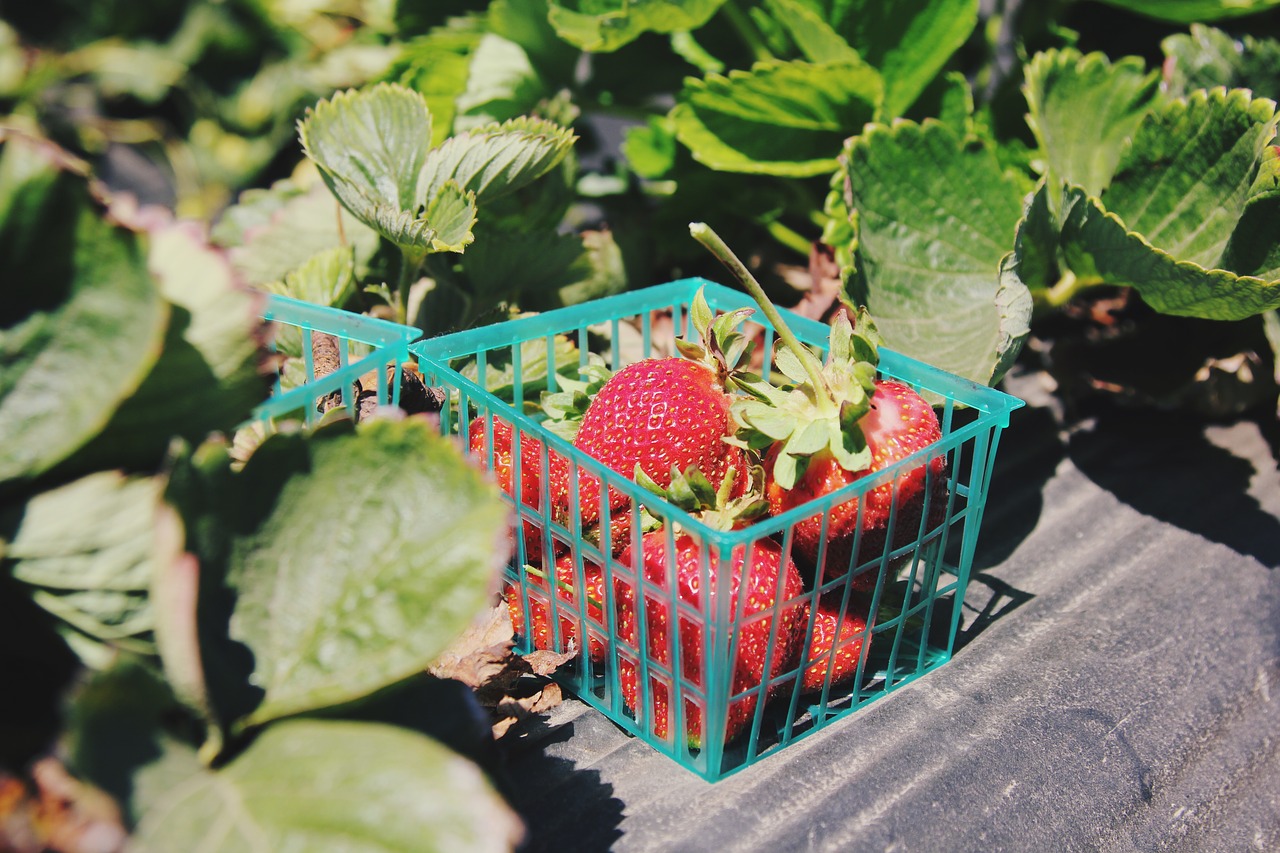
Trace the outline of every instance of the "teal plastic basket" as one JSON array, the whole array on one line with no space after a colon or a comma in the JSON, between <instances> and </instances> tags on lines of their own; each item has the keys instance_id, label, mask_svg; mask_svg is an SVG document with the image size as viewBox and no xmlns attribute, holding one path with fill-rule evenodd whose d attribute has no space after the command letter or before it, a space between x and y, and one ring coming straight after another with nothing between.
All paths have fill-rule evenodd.
<instances>
[{"instance_id":1,"label":"teal plastic basket","mask_svg":"<svg viewBox=\"0 0 1280 853\"><path fill-rule=\"evenodd\" d=\"M338 395L338 405L352 406L355 401L355 382L371 372L375 374L375 390L379 404L393 406L399 403L401 372L410 361L409 344L421 336L421 330L372 317L310 303L278 295L268 295L262 314L263 320L276 326L270 338L272 350L283 358L271 397L253 410L252 421L267 424L283 419L297 419L310 426L322 416L321 402L331 395ZM312 344L316 334L328 334L338 339L339 369L317 379Z\"/></svg>"},{"instance_id":2,"label":"teal plastic basket","mask_svg":"<svg viewBox=\"0 0 1280 853\"><path fill-rule=\"evenodd\" d=\"M413 344L426 383L448 390L450 400L441 413L441 430L461 437L486 467L494 468L494 422L511 426L513 465L504 484L513 513L513 553L503 579L518 631L521 652L544 646L575 655L556 675L565 687L620 726L701 777L713 781L743 769L949 661L962 619L962 607L999 436L1022 400L882 349L880 373L915 387L936 403L943 438L929 449L832 494L734 531L716 531L593 459L548 429L537 403L543 390L557 391L598 353L614 371L638 359L674 354L673 339L686 333L691 302L700 288L715 312L753 306L748 295L702 279L688 279ZM891 532L873 555L853 549L858 563L833 578L810 570L802 591L788 597L777 580L773 606L748 613L745 594L686 601L677 594L673 564L656 580L610 543L637 545L645 513L676 523L702 543L699 589L728 589L732 554L752 554L756 541L773 540L790 556L795 524L862 495L939 454L947 458L945 485L915 523ZM833 685L829 663L818 671L819 686L805 687L802 674L811 667L811 635L819 597L862 608L868 619L856 634L861 650L854 679ZM779 626L798 607L808 621L801 653L793 665L779 669L770 646L761 679L744 684L734 677L739 642L764 630L776 644ZM571 469L569 506L574 505L585 477L595 477L627 498L617 509L601 499L599 534L590 535L577 511L555 511L546 472L557 458ZM791 328L805 343L824 351L830 327L784 311ZM744 326L772 353L774 332L758 311ZM743 727L739 735L726 737L730 715ZM556 570L544 565L542 554L558 554ZM622 686L629 678L634 686L630 703Z\"/></svg>"}]
</instances>

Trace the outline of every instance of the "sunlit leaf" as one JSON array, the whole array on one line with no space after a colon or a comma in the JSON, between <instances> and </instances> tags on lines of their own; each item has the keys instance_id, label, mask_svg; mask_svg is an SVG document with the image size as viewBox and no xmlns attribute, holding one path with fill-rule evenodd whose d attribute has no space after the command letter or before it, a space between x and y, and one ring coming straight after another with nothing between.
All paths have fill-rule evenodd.
<instances>
[{"instance_id":1,"label":"sunlit leaf","mask_svg":"<svg viewBox=\"0 0 1280 853\"><path fill-rule=\"evenodd\" d=\"M1100 198L1108 210L1123 219L1127 229L1141 234L1148 242L1178 258L1209 268L1217 265L1241 215L1262 154L1274 138L1277 119L1274 101L1254 97L1246 90L1195 91L1185 100L1173 100L1151 112L1138 130L1113 179Z\"/></svg>"},{"instance_id":2,"label":"sunlit leaf","mask_svg":"<svg viewBox=\"0 0 1280 853\"><path fill-rule=\"evenodd\" d=\"M1220 86L1228 88L1248 88L1258 95L1272 97L1280 96L1280 40L1273 38L1256 38L1245 33L1238 40L1222 30L1200 24L1192 24L1189 33L1179 33L1168 37L1161 43L1166 59L1163 68L1166 90L1171 96L1182 97L1197 89L1208 89Z\"/></svg>"},{"instance_id":3,"label":"sunlit leaf","mask_svg":"<svg viewBox=\"0 0 1280 853\"><path fill-rule=\"evenodd\" d=\"M994 383L1026 336L1031 306L1029 295L1016 279L1000 276L1000 263L1011 248L1023 208L1017 184L1005 175L990 148L962 142L947 126L929 120L920 125L903 121L890 128L878 124L851 141L845 156L849 206L859 214L858 248L869 291L867 303L887 346L981 383Z\"/></svg>"},{"instance_id":4,"label":"sunlit leaf","mask_svg":"<svg viewBox=\"0 0 1280 853\"><path fill-rule=\"evenodd\" d=\"M728 76L710 75L704 80L689 79L673 115L678 139L691 150L696 159L716 170L804 177L833 171L844 139L860 130L874 115L881 96L881 78L876 71L860 61L817 64L797 61L757 63L750 71L731 71Z\"/></svg>"},{"instance_id":5,"label":"sunlit leaf","mask_svg":"<svg viewBox=\"0 0 1280 853\"><path fill-rule=\"evenodd\" d=\"M1238 320L1280 307L1280 281L1240 275L1223 269L1205 266L1177 256L1154 245L1141 234L1129 229L1126 222L1079 188L1070 188L1066 196L1067 208L1063 228L1063 242L1066 261L1074 274L1110 284L1134 287L1149 306L1162 313L1222 320Z\"/></svg>"},{"instance_id":6,"label":"sunlit leaf","mask_svg":"<svg viewBox=\"0 0 1280 853\"><path fill-rule=\"evenodd\" d=\"M104 218L102 209L92 202L84 178L66 169L65 155L47 143L0 134L0 256L5 259L6 297L0 311L0 429L6 448L0 459L0 482L38 475L65 459L99 432L119 406L137 388L159 356L170 312L146 267L146 256L136 233Z\"/></svg>"},{"instance_id":7,"label":"sunlit leaf","mask_svg":"<svg viewBox=\"0 0 1280 853\"><path fill-rule=\"evenodd\" d=\"M195 767L179 782L168 772L164 788L147 777L161 768L143 770L139 786L147 793L131 849L161 853L199 848L214 853L254 850L348 849L379 853L408 850L433 851L507 851L514 848L524 830L477 766L424 735L391 725L343 721L297 720L271 725L231 762L218 770Z\"/></svg>"},{"instance_id":8,"label":"sunlit leaf","mask_svg":"<svg viewBox=\"0 0 1280 853\"><path fill-rule=\"evenodd\" d=\"M237 592L230 633L254 653L253 683L265 693L251 720L256 723L361 698L422 670L484 607L505 554L506 511L490 483L445 439L426 423L373 421L352 432L339 426L303 436L274 435L255 451L230 487L237 504L220 508L235 520L228 558L229 582Z\"/></svg>"},{"instance_id":9,"label":"sunlit leaf","mask_svg":"<svg viewBox=\"0 0 1280 853\"><path fill-rule=\"evenodd\" d=\"M429 154L425 162L418 192L422 198L434 198L445 184L452 181L464 190L475 193L476 203L482 206L487 201L515 191L550 172L569 152L576 138L570 130L545 120L524 117L497 124L492 124L454 136Z\"/></svg>"},{"instance_id":10,"label":"sunlit leaf","mask_svg":"<svg viewBox=\"0 0 1280 853\"><path fill-rule=\"evenodd\" d=\"M417 186L432 136L432 118L422 95L397 84L381 83L365 91L347 90L319 102L299 124L299 134L306 154L320 167L321 173L334 195L359 219L398 244L425 248L435 236L430 224L420 217L424 199Z\"/></svg>"},{"instance_id":11,"label":"sunlit leaf","mask_svg":"<svg viewBox=\"0 0 1280 853\"><path fill-rule=\"evenodd\" d=\"M549 4L549 20L561 38L585 51L598 52L611 52L632 41L647 31L666 33L700 28L726 0L601 0L552 0Z\"/></svg>"},{"instance_id":12,"label":"sunlit leaf","mask_svg":"<svg viewBox=\"0 0 1280 853\"><path fill-rule=\"evenodd\" d=\"M975 0L909 0L887 3L876 0L849 0L849 2L831 3L826 13L827 21L858 53L864 61L879 70L884 80L883 114L886 119L901 116L942 69L954 53L966 42L978 23L979 3Z\"/></svg>"},{"instance_id":13,"label":"sunlit leaf","mask_svg":"<svg viewBox=\"0 0 1280 853\"><path fill-rule=\"evenodd\" d=\"M1230 19L1255 14L1280 5L1280 0L1102 0L1102 2L1158 20L1174 24L1186 24Z\"/></svg>"},{"instance_id":14,"label":"sunlit leaf","mask_svg":"<svg viewBox=\"0 0 1280 853\"><path fill-rule=\"evenodd\" d=\"M1156 99L1159 73L1146 73L1141 59L1129 56L1112 64L1101 52L1084 56L1073 50L1039 52L1026 67L1023 90L1029 107L1028 121L1042 150L1055 191L1065 182L1082 186L1090 193L1099 194L1111 179L1126 144ZM1050 200L1054 209L1058 208L1057 194ZM1081 122L1081 116L1089 116L1088 122Z\"/></svg>"}]
</instances>

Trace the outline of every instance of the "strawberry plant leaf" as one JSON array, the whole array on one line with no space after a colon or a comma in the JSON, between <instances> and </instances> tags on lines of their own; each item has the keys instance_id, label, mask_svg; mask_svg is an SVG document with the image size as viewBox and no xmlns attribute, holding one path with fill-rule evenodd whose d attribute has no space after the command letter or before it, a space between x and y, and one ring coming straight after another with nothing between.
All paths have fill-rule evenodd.
<instances>
[{"instance_id":1,"label":"strawberry plant leaf","mask_svg":"<svg viewBox=\"0 0 1280 853\"><path fill-rule=\"evenodd\" d=\"M922 124L900 121L891 128L878 124L848 143L842 163L848 206L857 212L859 227L857 249L868 285L867 303L887 346L976 381L993 384L1024 339L1030 316L1030 296L1014 282L1003 295L999 269L1022 215L1018 184L1005 174L989 147L965 143L946 126L928 119Z\"/></svg>"},{"instance_id":2,"label":"strawberry plant leaf","mask_svg":"<svg viewBox=\"0 0 1280 853\"><path fill-rule=\"evenodd\" d=\"M398 84L380 83L365 91L347 90L317 103L299 123L299 134L305 154L318 166L326 184L344 206L360 220L401 247L428 249L436 232L422 214L427 196L419 192L419 182L432 133L432 117L423 96Z\"/></svg>"},{"instance_id":3,"label":"strawberry plant leaf","mask_svg":"<svg viewBox=\"0 0 1280 853\"><path fill-rule=\"evenodd\" d=\"M612 52L647 32L669 33L697 29L707 22L726 0L606 0L550 0L548 19L560 37L565 41L585 51L599 53Z\"/></svg>"},{"instance_id":4,"label":"strawberry plant leaf","mask_svg":"<svg viewBox=\"0 0 1280 853\"><path fill-rule=\"evenodd\" d=\"M884 81L883 118L901 117L943 68L954 53L966 42L978 23L979 3L975 0L912 0L906 3L883 3L876 0L852 0L829 5L827 21L866 62L880 71Z\"/></svg>"},{"instance_id":5,"label":"strawberry plant leaf","mask_svg":"<svg viewBox=\"0 0 1280 853\"><path fill-rule=\"evenodd\" d=\"M127 477L116 471L102 471L36 495L20 509L9 510L13 518L0 522L3 529L16 528L3 553L15 579L31 588L33 600L60 619L60 630L87 665L100 667L120 649L145 654L155 652L150 633L154 624L148 594L151 581L155 515L158 511L163 483L155 477Z\"/></svg>"},{"instance_id":6,"label":"strawberry plant leaf","mask_svg":"<svg viewBox=\"0 0 1280 853\"><path fill-rule=\"evenodd\" d=\"M67 470L84 471L121 464L147 466L158 464L174 436L199 442L210 432L232 430L250 416L252 409L269 395L270 383L258 368L266 348L259 334L262 296L240 286L224 253L209 246L201 229L191 223L167 223L150 232L149 264L163 295L173 306L161 356L134 394L117 409L96 440L62 463Z\"/></svg>"},{"instance_id":7,"label":"strawberry plant leaf","mask_svg":"<svg viewBox=\"0 0 1280 853\"><path fill-rule=\"evenodd\" d=\"M1164 22L1184 25L1199 22L1223 20L1255 14L1280 5L1280 0L1101 0L1106 4L1131 11Z\"/></svg>"},{"instance_id":8,"label":"strawberry plant leaf","mask_svg":"<svg viewBox=\"0 0 1280 853\"><path fill-rule=\"evenodd\" d=\"M1057 257L1060 233L1059 221L1049 209L1049 185L1047 180L1042 180L1027 200L1023 215L1017 226L1012 255L1001 263L1002 277L1008 272L1012 272L1032 291L1042 290L1054 284L1058 279L1059 274Z\"/></svg>"},{"instance_id":9,"label":"strawberry plant leaf","mask_svg":"<svg viewBox=\"0 0 1280 853\"><path fill-rule=\"evenodd\" d=\"M428 155L422 170L418 188L419 197L432 198L449 182L454 182L462 189L475 194L476 202L481 205L518 190L545 175L561 162L571 149L576 138L572 131L544 119L521 117L497 124L493 123L452 137Z\"/></svg>"},{"instance_id":10,"label":"strawberry plant leaf","mask_svg":"<svg viewBox=\"0 0 1280 853\"><path fill-rule=\"evenodd\" d=\"M425 421L400 422L373 421L353 432L348 428L322 429L308 436L275 435L258 448L234 481L233 535L228 556L228 582L238 592L230 624L232 636L253 651L255 669L252 680L265 694L248 721L252 724L359 699L422 670L485 607L505 552L506 511L489 481ZM402 523L386 524L387 513L401 513Z\"/></svg>"},{"instance_id":11,"label":"strawberry plant leaf","mask_svg":"<svg viewBox=\"0 0 1280 853\"><path fill-rule=\"evenodd\" d=\"M539 103L551 97L554 93L534 67L524 49L517 43L492 33L485 33L476 46L465 88L456 98L457 117L454 130L462 131L523 116L535 111Z\"/></svg>"},{"instance_id":12,"label":"strawberry plant leaf","mask_svg":"<svg viewBox=\"0 0 1280 853\"><path fill-rule=\"evenodd\" d=\"M1270 281L1280 279L1280 237L1277 233L1275 223L1280 220L1280 147L1273 145L1264 150L1256 179L1251 187L1243 211L1222 257L1222 266L1243 275L1255 276Z\"/></svg>"},{"instance_id":13,"label":"strawberry plant leaf","mask_svg":"<svg viewBox=\"0 0 1280 853\"><path fill-rule=\"evenodd\" d=\"M269 292L324 306L341 307L353 292L355 283L354 256L351 247L335 246L313 256L296 269L285 276L284 281L268 283L263 289Z\"/></svg>"},{"instance_id":14,"label":"strawberry plant leaf","mask_svg":"<svg viewBox=\"0 0 1280 853\"><path fill-rule=\"evenodd\" d=\"M473 228L477 220L475 192L465 191L454 182L449 181L439 188L431 198L426 214L426 220L432 223L434 233L429 242L429 251L461 253L474 239Z\"/></svg>"},{"instance_id":15,"label":"strawberry plant leaf","mask_svg":"<svg viewBox=\"0 0 1280 853\"><path fill-rule=\"evenodd\" d=\"M1183 97L1197 89L1209 89L1221 86L1227 88L1248 88L1261 95L1271 96L1280 93L1280 40L1272 38L1257 38L1246 34L1237 39L1219 29L1197 23L1191 25L1189 33L1180 33L1167 37L1161 44L1166 58L1163 68L1165 90L1172 97Z\"/></svg>"},{"instance_id":16,"label":"strawberry plant leaf","mask_svg":"<svg viewBox=\"0 0 1280 853\"><path fill-rule=\"evenodd\" d=\"M1148 242L1175 257L1207 268L1217 265L1240 217L1263 152L1274 138L1277 120L1274 101L1252 97L1247 90L1196 91L1185 99L1172 100L1148 113L1100 200L1125 223L1126 228L1143 236Z\"/></svg>"},{"instance_id":17,"label":"strawberry plant leaf","mask_svg":"<svg viewBox=\"0 0 1280 853\"><path fill-rule=\"evenodd\" d=\"M457 110L456 99L466 91L474 53L483 35L479 18L457 17L421 36L408 41L401 48L400 54L386 74L386 80L406 86L422 95L432 118L432 135L429 141L432 147L440 145L449 137Z\"/></svg>"},{"instance_id":18,"label":"strawberry plant leaf","mask_svg":"<svg viewBox=\"0 0 1280 853\"><path fill-rule=\"evenodd\" d=\"M836 63L758 62L750 71L734 70L727 75L708 75L704 80L688 79L672 115L679 141L690 149L695 159L715 170L802 177L833 172L842 141L873 117L881 100L882 84L879 73L860 61Z\"/></svg>"},{"instance_id":19,"label":"strawberry plant leaf","mask_svg":"<svg viewBox=\"0 0 1280 853\"><path fill-rule=\"evenodd\" d=\"M791 38L806 60L816 63L835 62L861 62L862 57L822 16L820 10L801 0L766 0L765 4L772 16Z\"/></svg>"},{"instance_id":20,"label":"strawberry plant leaf","mask_svg":"<svg viewBox=\"0 0 1280 853\"><path fill-rule=\"evenodd\" d=\"M385 724L344 721L300 720L282 722L268 728L231 762L216 770L186 765L189 774L175 785L173 765L164 774L165 787L156 784L161 766L140 772L140 819L132 846L141 851L174 851L204 846L210 850L271 850L332 848L338 838L349 848L367 851L428 850L509 851L521 839L522 825L475 765L423 734Z\"/></svg>"},{"instance_id":21,"label":"strawberry plant leaf","mask_svg":"<svg viewBox=\"0 0 1280 853\"><path fill-rule=\"evenodd\" d=\"M0 454L0 483L40 475L68 457L97 434L152 368L161 350L170 311L146 267L146 256L135 233L105 218L70 159L52 144L0 131L0 256L5 258L6 298L0 310L0 433L5 436L6 453Z\"/></svg>"},{"instance_id":22,"label":"strawberry plant leaf","mask_svg":"<svg viewBox=\"0 0 1280 853\"><path fill-rule=\"evenodd\" d=\"M1280 306L1280 281L1244 276L1222 269L1211 269L1178 257L1153 245L1142 235L1129 229L1121 218L1105 209L1100 201L1087 196L1080 188L1069 188L1065 198L1067 209L1063 227L1063 243L1066 262L1075 275L1110 284L1133 286L1151 307L1162 313L1222 320L1243 319Z\"/></svg>"},{"instance_id":23,"label":"strawberry plant leaf","mask_svg":"<svg viewBox=\"0 0 1280 853\"><path fill-rule=\"evenodd\" d=\"M317 181L305 189L285 180L266 190L246 192L226 213L211 234L215 244L228 248L233 267L248 285L262 285L281 281L316 255L338 246L348 246L353 253L354 274L361 277L378 247L378 233L359 220L333 197L322 182Z\"/></svg>"},{"instance_id":24,"label":"strawberry plant leaf","mask_svg":"<svg viewBox=\"0 0 1280 853\"><path fill-rule=\"evenodd\" d=\"M1091 194L1099 194L1112 178L1124 146L1152 105L1158 90L1159 74L1146 72L1141 58L1127 57L1113 63L1102 53L1083 55L1074 50L1049 50L1037 54L1026 67L1023 90L1028 106L1027 120L1042 151L1054 195L1051 200L1055 209L1059 207L1060 190L1064 182L1082 186ZM1084 115L1090 116L1088 123L1079 121Z\"/></svg>"}]
</instances>

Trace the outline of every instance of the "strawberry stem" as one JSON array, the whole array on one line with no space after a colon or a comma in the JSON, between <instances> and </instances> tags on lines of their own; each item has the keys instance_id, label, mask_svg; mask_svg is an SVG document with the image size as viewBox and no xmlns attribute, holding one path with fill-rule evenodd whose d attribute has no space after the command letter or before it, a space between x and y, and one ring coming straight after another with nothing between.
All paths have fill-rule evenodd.
<instances>
[{"instance_id":1,"label":"strawberry stem","mask_svg":"<svg viewBox=\"0 0 1280 853\"><path fill-rule=\"evenodd\" d=\"M833 414L837 407L827 387L822 371L822 365L809 349L803 345L787 324L756 279L736 255L710 226L702 222L694 222L689 225L691 235L706 247L737 279L757 303L783 342L799 361L808 375L821 411L825 414Z\"/></svg>"}]
</instances>

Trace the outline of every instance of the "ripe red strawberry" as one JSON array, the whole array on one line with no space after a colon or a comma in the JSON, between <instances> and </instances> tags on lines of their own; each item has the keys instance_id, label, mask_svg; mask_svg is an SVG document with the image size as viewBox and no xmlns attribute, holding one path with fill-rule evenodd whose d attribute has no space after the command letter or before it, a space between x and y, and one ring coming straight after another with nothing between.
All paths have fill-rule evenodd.
<instances>
[{"instance_id":1,"label":"ripe red strawberry","mask_svg":"<svg viewBox=\"0 0 1280 853\"><path fill-rule=\"evenodd\" d=\"M760 685L766 676L766 658L771 645L773 650L768 676L775 677L793 666L808 617L801 578L792 560L784 558L777 543L766 539L753 543L748 570L746 547L739 546L730 556L729 612L737 613L744 572L748 572L742 624L736 626L737 650L733 665L732 690L735 694ZM677 529L671 549L665 529L645 534L641 542L640 565L648 582L665 588L668 562L674 563L678 601L695 610L696 616L681 612L674 640L679 645L684 678L704 690L703 627L715 612L717 560L710 560L709 587L702 593L702 545L691 535ZM670 605L653 593L645 595L647 652L652 662L670 668L671 624ZM632 585L620 578L615 581L619 638L638 653L639 634L636 596ZM752 694L731 704L725 734L726 742L740 734L753 713L756 699ZM667 689L661 682L651 678L651 708L656 736L667 737ZM623 698L640 715L638 679L634 663L629 669L625 662L621 669ZM701 709L686 699L686 741L695 748L702 743ZM775 627L772 610L779 597L783 601L781 617ZM630 549L621 558L624 563L634 563Z\"/></svg>"},{"instance_id":2,"label":"ripe red strawberry","mask_svg":"<svg viewBox=\"0 0 1280 853\"><path fill-rule=\"evenodd\" d=\"M831 670L829 683L833 686L844 683L855 677L858 663L864 651L864 632L867 627L867 621L855 599L851 601L842 618L839 595L821 598L815 613L808 656L803 663L802 692L820 691L827 680L828 666Z\"/></svg>"},{"instance_id":3,"label":"ripe red strawberry","mask_svg":"<svg viewBox=\"0 0 1280 853\"><path fill-rule=\"evenodd\" d=\"M603 661L606 652L605 623L603 612L604 594L604 579L601 567L585 560L583 565L586 594L586 616L588 623L597 626L598 631L588 631L588 648L591 661ZM560 617L561 648L557 649L551 625L550 606L546 598L530 595L529 602L532 630L529 636L533 648L555 650L567 649L578 642L577 620L564 615ZM574 556L565 553L555 564L556 596L561 607L576 605ZM523 598L517 585L508 585L503 592L515 633L526 636L524 616ZM530 567L527 571L529 585L546 590L546 580L537 576L537 570Z\"/></svg>"},{"instance_id":4,"label":"ripe red strawberry","mask_svg":"<svg viewBox=\"0 0 1280 853\"><path fill-rule=\"evenodd\" d=\"M741 450L723 442L736 428L729 409L732 399L711 367L679 357L647 359L627 366L613 375L592 402L573 441L574 445L630 479L637 466L662 486L670 485L672 467L682 471L693 464L717 485L735 458L741 470ZM579 500L584 525L599 518L600 480L581 471L579 479ZM553 478L557 498L567 506L569 483ZM626 503L621 494L610 498L611 507Z\"/></svg>"},{"instance_id":5,"label":"ripe red strawberry","mask_svg":"<svg viewBox=\"0 0 1280 853\"><path fill-rule=\"evenodd\" d=\"M801 343L750 272L706 224L693 223L690 232L733 272L772 323L782 345L775 355L775 366L794 383L787 387L752 386L753 397L734 404L734 414L742 425L743 439L752 447L770 447L766 455L767 491L772 511L779 513L827 495L857 479L874 474L941 439L941 432L931 406L903 383L876 379L880 337L866 309L859 309L856 331L847 313L840 311L831 324L826 364ZM930 507L930 525L942 522L946 459L939 454L868 494L862 502L863 524L858 523L859 501L850 501L833 508L824 520L822 512L794 526L797 558L815 563L821 558L823 575L836 576L882 552L888 542L890 513L896 507L892 545L907 545L918 534L926 502ZM877 574L866 570L856 582L861 589L874 584Z\"/></svg>"},{"instance_id":6,"label":"ripe red strawberry","mask_svg":"<svg viewBox=\"0 0 1280 853\"><path fill-rule=\"evenodd\" d=\"M745 467L742 449L725 442L737 429L729 408L733 400L731 389L740 375L737 365L752 345L736 328L751 311L746 309L715 317L700 292L691 307L690 321L704 343L677 341L682 357L650 358L626 366L609 377L590 402L573 437L573 445L620 474L632 479L637 469L663 487L670 485L672 470L684 471L693 465L718 488L730 466L742 471ZM578 512L584 531L599 522L602 482L584 469L577 472L577 502L573 502L572 471L567 463L553 465L549 476L557 520L572 527L571 512ZM609 508L618 509L628 504L623 493L611 490L607 497ZM630 537L610 531L615 553Z\"/></svg>"},{"instance_id":7,"label":"ripe red strawberry","mask_svg":"<svg viewBox=\"0 0 1280 853\"><path fill-rule=\"evenodd\" d=\"M783 448L781 441L773 446L766 458L766 492L773 514L779 514L867 477L937 442L941 437L938 420L931 406L909 386L897 381L877 380L869 411L857 422L871 456L870 468L856 471L846 470L832 453L820 452L811 456L792 488L785 488L772 473ZM859 542L855 566L879 555L885 548L895 501L898 509L893 520L893 548L907 544L918 535L925 504L930 508L930 525L940 523L947 494L945 456L937 455L866 493L862 500L855 498L835 506L826 515L824 574L830 578L849 570L855 542ZM818 561L823 540L823 513L794 524L794 547L798 555L812 564ZM874 584L877 573L868 571L856 578L859 590Z\"/></svg>"},{"instance_id":8,"label":"ripe red strawberry","mask_svg":"<svg viewBox=\"0 0 1280 853\"><path fill-rule=\"evenodd\" d=\"M505 493L517 499L518 504L537 510L541 505L541 458L542 442L528 433L521 433L519 495L515 495L516 477L513 448L514 438L512 424L497 417L491 417L487 420L492 423L493 449L492 457L489 452L486 421L478 419L471 422L469 442L471 455L492 471L499 486ZM543 538L540 525L527 519L523 525L526 562L540 563L543 555Z\"/></svg>"}]
</instances>

